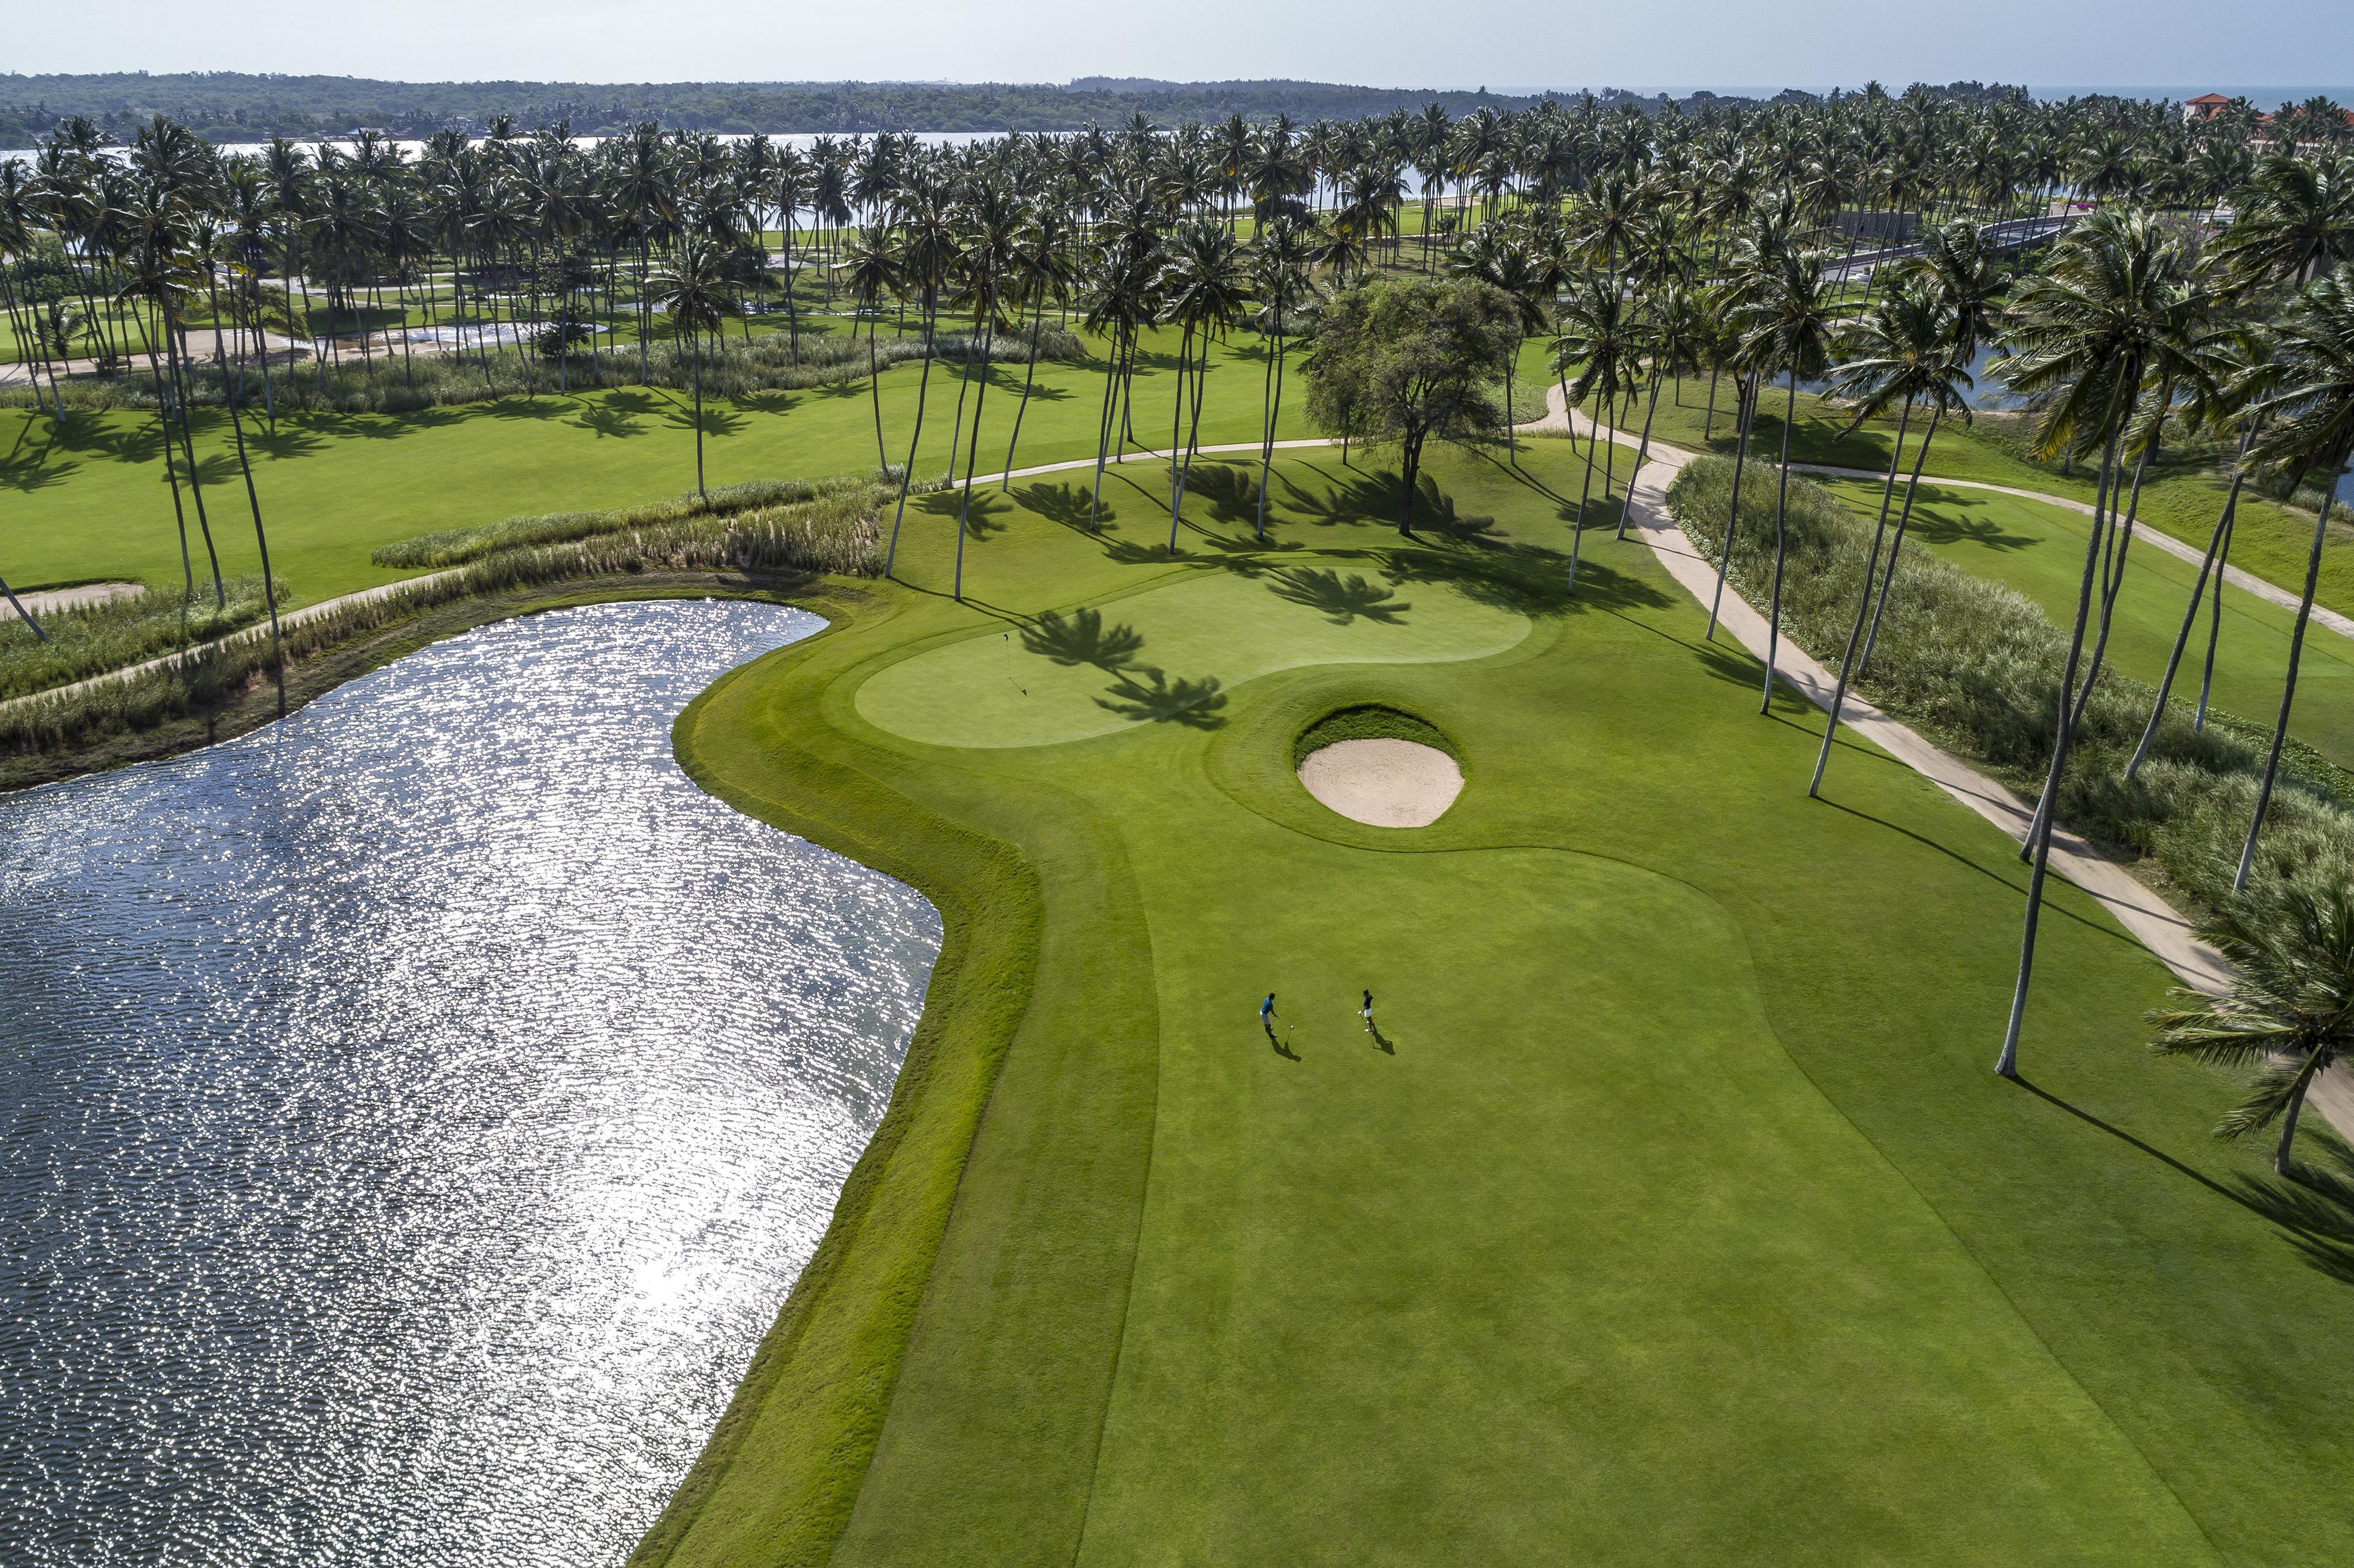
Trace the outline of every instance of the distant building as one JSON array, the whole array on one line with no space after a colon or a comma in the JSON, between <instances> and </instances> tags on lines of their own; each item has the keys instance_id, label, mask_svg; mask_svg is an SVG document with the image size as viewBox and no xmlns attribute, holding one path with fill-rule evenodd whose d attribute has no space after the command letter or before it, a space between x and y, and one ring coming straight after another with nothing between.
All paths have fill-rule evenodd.
<instances>
[{"instance_id":1,"label":"distant building","mask_svg":"<svg viewBox=\"0 0 2354 1568\"><path fill-rule=\"evenodd\" d=\"M2183 105L2183 116L2186 122L2202 122L2213 119L2232 101L2229 97L2216 92L2209 92L2186 101Z\"/></svg>"}]
</instances>

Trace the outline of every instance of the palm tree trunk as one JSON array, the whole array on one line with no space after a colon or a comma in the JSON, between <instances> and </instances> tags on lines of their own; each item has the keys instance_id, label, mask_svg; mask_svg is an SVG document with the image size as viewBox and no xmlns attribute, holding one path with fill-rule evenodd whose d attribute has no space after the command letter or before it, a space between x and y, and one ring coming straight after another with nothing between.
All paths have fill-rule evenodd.
<instances>
[{"instance_id":1,"label":"palm tree trunk","mask_svg":"<svg viewBox=\"0 0 2354 1568\"><path fill-rule=\"evenodd\" d=\"M1031 334L1023 387L1010 440L1001 485L1001 493L1009 492L1022 424L1034 381L1034 376L1043 334L1043 310L1044 292L1043 289L1038 293L1034 308Z\"/></svg>"},{"instance_id":2,"label":"palm tree trunk","mask_svg":"<svg viewBox=\"0 0 2354 1568\"><path fill-rule=\"evenodd\" d=\"M2195 626L2211 574L2220 618L2222 576L2219 557L2231 525L2245 475L2235 466L2227 499L2202 559L2187 608L2185 618L2170 652L2147 723L2123 776L2130 782L2148 755L2168 702L2171 687ZM2243 433L2240 451L2243 459L2253 432Z\"/></svg>"},{"instance_id":3,"label":"palm tree trunk","mask_svg":"<svg viewBox=\"0 0 2354 1568\"><path fill-rule=\"evenodd\" d=\"M1096 465L1088 523L1090 533L1097 530L1100 502L1100 493L1116 414L1115 393L1121 354L1121 331L1116 324L1112 341L1107 347L1106 382L1102 409L1099 413L1098 459Z\"/></svg>"},{"instance_id":4,"label":"palm tree trunk","mask_svg":"<svg viewBox=\"0 0 2354 1568\"><path fill-rule=\"evenodd\" d=\"M874 316L869 318L868 326L871 400L878 452L878 469L887 475L888 464L879 403L879 370L876 360L875 337L878 322Z\"/></svg>"},{"instance_id":5,"label":"palm tree trunk","mask_svg":"<svg viewBox=\"0 0 2354 1568\"><path fill-rule=\"evenodd\" d=\"M1736 455L1725 535L1712 596L1709 622L1703 640L1712 641L1738 522L1742 477L1749 443L1750 428L1757 398L1757 387L1753 377L1744 375L1736 380Z\"/></svg>"},{"instance_id":6,"label":"palm tree trunk","mask_svg":"<svg viewBox=\"0 0 2354 1568\"><path fill-rule=\"evenodd\" d=\"M971 440L967 445L966 471L958 524L958 539L953 597L961 602L961 574L974 470L977 462L979 438L988 384L991 349L993 345L994 301L985 306L985 323L980 392L975 399L975 414Z\"/></svg>"},{"instance_id":7,"label":"palm tree trunk","mask_svg":"<svg viewBox=\"0 0 2354 1568\"><path fill-rule=\"evenodd\" d=\"M1172 553L1176 523L1190 480L1191 462L1198 442L1198 429L1204 395L1209 339L1205 329L1195 371L1192 400L1192 413L1184 448L1183 462L1179 473L1175 493L1175 505L1172 511Z\"/></svg>"},{"instance_id":8,"label":"palm tree trunk","mask_svg":"<svg viewBox=\"0 0 2354 1568\"><path fill-rule=\"evenodd\" d=\"M1933 410L1932 418L1918 450L1892 542L1886 571L1882 575L1881 587L1857 667L1856 681L1860 683L1868 674L1878 635L1890 599L1893 578L1896 573L1927 450L1934 440L1944 409L1940 407Z\"/></svg>"},{"instance_id":9,"label":"palm tree trunk","mask_svg":"<svg viewBox=\"0 0 2354 1568\"><path fill-rule=\"evenodd\" d=\"M1994 1071L2000 1076L2015 1079L2019 1041L2032 973L2034 951L2056 811L2040 813L2026 836L2032 850L2020 962L2004 1043ZM2042 796L2053 800L2063 774L2073 730L2072 700L2090 615L2104 530L2097 521L2088 538L2068 655L2057 691L2057 736ZM2103 453L2101 493L2114 470L2119 432L2112 427ZM2119 380L2119 388L2139 383L2137 365ZM2113 396L2107 421L2116 419L2116 397Z\"/></svg>"},{"instance_id":10,"label":"palm tree trunk","mask_svg":"<svg viewBox=\"0 0 2354 1568\"><path fill-rule=\"evenodd\" d=\"M2193 720L2194 734L2202 732L2207 715L2214 666L2219 641L2222 602L2221 588L2236 524L2235 520L2226 526L2221 548L2218 559L2217 586L2211 603L2210 637L2206 652L2200 695Z\"/></svg>"},{"instance_id":11,"label":"palm tree trunk","mask_svg":"<svg viewBox=\"0 0 2354 1568\"><path fill-rule=\"evenodd\" d=\"M934 329L936 297L934 289L928 284L925 288L924 352L917 408L907 461L903 470L891 540L886 554L885 577L891 576L906 504L919 445L926 406Z\"/></svg>"},{"instance_id":12,"label":"palm tree trunk","mask_svg":"<svg viewBox=\"0 0 2354 1568\"><path fill-rule=\"evenodd\" d=\"M1514 372L1521 341L1517 337L1511 353L1507 358L1505 377L1507 385L1506 427L1508 444L1508 461L1511 466L1518 467L1516 439L1516 411L1513 401Z\"/></svg>"},{"instance_id":13,"label":"palm tree trunk","mask_svg":"<svg viewBox=\"0 0 2354 1568\"><path fill-rule=\"evenodd\" d=\"M1176 549L1178 493L1182 421L1189 382L1188 376L1193 328L1190 322L1185 323L1181 334L1181 353L1175 378L1175 391L1172 402L1172 420L1170 459L1171 529L1168 547L1172 556Z\"/></svg>"},{"instance_id":14,"label":"palm tree trunk","mask_svg":"<svg viewBox=\"0 0 2354 1568\"><path fill-rule=\"evenodd\" d=\"M701 386L702 363L698 334L690 346L693 361L691 368L694 401L698 497L707 502L705 470L704 429Z\"/></svg>"},{"instance_id":15,"label":"palm tree trunk","mask_svg":"<svg viewBox=\"0 0 2354 1568\"><path fill-rule=\"evenodd\" d=\"M968 331L961 360L960 392L955 418L952 428L951 448L943 475L944 480L951 481L955 478L956 464L963 434L962 410L972 384L972 350L971 333ZM986 364L981 370L985 377Z\"/></svg>"},{"instance_id":16,"label":"palm tree trunk","mask_svg":"<svg viewBox=\"0 0 2354 1568\"><path fill-rule=\"evenodd\" d=\"M190 470L189 487L216 586L217 608L226 609L225 588L215 543L209 530L207 511L202 495L201 482L192 440L192 416L179 355L177 336L166 321L163 329L175 401L178 406L183 448Z\"/></svg>"},{"instance_id":17,"label":"palm tree trunk","mask_svg":"<svg viewBox=\"0 0 2354 1568\"><path fill-rule=\"evenodd\" d=\"M1271 481L1271 460L1280 398L1280 368L1282 362L1282 334L1277 332L1269 357L1268 373L1270 391L1266 396L1262 447L1262 473L1256 503L1257 513L1255 533L1257 541L1263 543L1266 537L1266 514L1267 489Z\"/></svg>"},{"instance_id":18,"label":"palm tree trunk","mask_svg":"<svg viewBox=\"0 0 2354 1568\"><path fill-rule=\"evenodd\" d=\"M2345 466L2346 452L2340 450L2323 471L2330 482L2323 485L2303 591L2294 627L2283 695L2253 817L2233 884L2234 893L2243 892L2274 783L2295 697L2304 641L2313 608L2335 481ZM2294 496L2312 465L2301 470L2287 493Z\"/></svg>"},{"instance_id":19,"label":"palm tree trunk","mask_svg":"<svg viewBox=\"0 0 2354 1568\"><path fill-rule=\"evenodd\" d=\"M169 413L170 400L151 338L145 345L156 390L159 436L165 462L184 567L184 606L194 595L193 567L179 483Z\"/></svg>"},{"instance_id":20,"label":"palm tree trunk","mask_svg":"<svg viewBox=\"0 0 2354 1568\"><path fill-rule=\"evenodd\" d=\"M2291 1150L2299 1118L2312 1082L2321 1066L2324 1048L2317 1046L2306 1055L2283 1113L2281 1135L2275 1150L2274 1170L2277 1176L2286 1180L2291 1176Z\"/></svg>"},{"instance_id":21,"label":"palm tree trunk","mask_svg":"<svg viewBox=\"0 0 2354 1568\"><path fill-rule=\"evenodd\" d=\"M1841 713L1858 649L1873 597L1872 591L1883 537L1886 533L1895 482L1914 400L1910 396L1904 401L1867 565L1860 590L1857 613L1847 641L1822 743L1808 789L1809 799L1817 798Z\"/></svg>"},{"instance_id":22,"label":"palm tree trunk","mask_svg":"<svg viewBox=\"0 0 2354 1568\"><path fill-rule=\"evenodd\" d=\"M2115 604L2124 578L2143 476L2157 439L2154 432L2151 441L2144 447L2138 458L2129 503L2121 521L2105 531L2101 577L2100 613L2093 652L2081 684L2072 697L2071 729L2081 723L2104 663L2106 644L2113 628ZM2037 821L2053 809L2053 798L2048 791L2038 802ZM2020 858L2023 863L2028 857L2028 845L2022 842Z\"/></svg>"},{"instance_id":23,"label":"palm tree trunk","mask_svg":"<svg viewBox=\"0 0 2354 1568\"><path fill-rule=\"evenodd\" d=\"M48 635L37 620L24 606L4 577L0 577L0 596L5 596L12 608L41 643L49 641Z\"/></svg>"},{"instance_id":24,"label":"palm tree trunk","mask_svg":"<svg viewBox=\"0 0 2354 1568\"><path fill-rule=\"evenodd\" d=\"M1786 555L1787 534L1785 525L1791 431L1795 419L1796 364L1788 372L1788 395L1782 440L1776 518L1776 549L1769 604L1769 634L1760 711L1761 715L1769 713L1778 643L1780 597Z\"/></svg>"},{"instance_id":25,"label":"palm tree trunk","mask_svg":"<svg viewBox=\"0 0 2354 1568\"><path fill-rule=\"evenodd\" d=\"M281 633L264 526L249 461L242 435L241 416L238 406L232 401L230 410L238 456L256 533L266 602L270 621L273 658L281 717L286 713L285 672Z\"/></svg>"}]
</instances>

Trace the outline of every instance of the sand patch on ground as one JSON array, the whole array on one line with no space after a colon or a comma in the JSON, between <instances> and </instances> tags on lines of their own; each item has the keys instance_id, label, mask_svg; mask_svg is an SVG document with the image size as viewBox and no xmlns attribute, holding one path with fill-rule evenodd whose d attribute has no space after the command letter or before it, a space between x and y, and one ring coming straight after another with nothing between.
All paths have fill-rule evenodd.
<instances>
[{"instance_id":1,"label":"sand patch on ground","mask_svg":"<svg viewBox=\"0 0 2354 1568\"><path fill-rule=\"evenodd\" d=\"M1436 821L1458 798L1465 781L1457 762L1444 752L1418 743L1393 738L1341 740L1316 750L1300 762L1298 772L1302 784L1314 798L1335 812L1361 822L1387 827L1420 827Z\"/></svg>"},{"instance_id":2,"label":"sand patch on ground","mask_svg":"<svg viewBox=\"0 0 2354 1568\"><path fill-rule=\"evenodd\" d=\"M146 592L146 584L136 582L102 582L67 588L21 592L17 596L27 610L37 616L69 609L87 608L122 599L135 597ZM5 601L0 601L0 614L5 614Z\"/></svg>"}]
</instances>

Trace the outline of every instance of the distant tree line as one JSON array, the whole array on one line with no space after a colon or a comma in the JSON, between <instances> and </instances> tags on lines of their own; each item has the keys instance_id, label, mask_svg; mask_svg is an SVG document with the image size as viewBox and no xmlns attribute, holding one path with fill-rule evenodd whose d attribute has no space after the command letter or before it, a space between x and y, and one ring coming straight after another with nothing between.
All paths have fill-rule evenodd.
<instances>
[{"instance_id":1,"label":"distant tree line","mask_svg":"<svg viewBox=\"0 0 2354 1568\"><path fill-rule=\"evenodd\" d=\"M1161 127L1241 116L1252 122L1369 119L1436 102L1458 117L1483 106L1502 114L1577 96L1395 90L1287 80L1180 83L1141 79L1081 78L1068 84L759 83L592 84L515 81L412 83L340 77L213 72L204 74L0 75L0 146L29 147L69 118L82 118L122 142L159 114L210 141L229 143L339 135L362 126L419 141L439 128L482 132L502 116L525 125L567 122L581 134L614 134L650 120L675 128L726 133L1074 131L1091 123L1122 123L1140 113ZM1961 83L1916 89L1953 103L2025 102L2024 88ZM1602 106L1662 112L1670 101L1614 89L1594 95ZM1756 101L1703 91L1680 101L1689 111ZM1818 96L1791 89L1770 101L1814 104Z\"/></svg>"}]
</instances>

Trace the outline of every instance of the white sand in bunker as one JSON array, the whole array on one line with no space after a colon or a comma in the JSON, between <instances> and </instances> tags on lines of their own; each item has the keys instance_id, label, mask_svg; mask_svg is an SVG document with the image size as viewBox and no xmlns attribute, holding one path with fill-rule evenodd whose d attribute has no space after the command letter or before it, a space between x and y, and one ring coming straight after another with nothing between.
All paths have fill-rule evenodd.
<instances>
[{"instance_id":1,"label":"white sand in bunker","mask_svg":"<svg viewBox=\"0 0 2354 1568\"><path fill-rule=\"evenodd\" d=\"M1341 740L1316 750L1301 761L1297 772L1304 787L1318 800L1339 814L1367 824L1389 827L1420 827L1436 821L1452 805L1465 783L1458 762L1437 748L1397 738Z\"/></svg>"}]
</instances>

